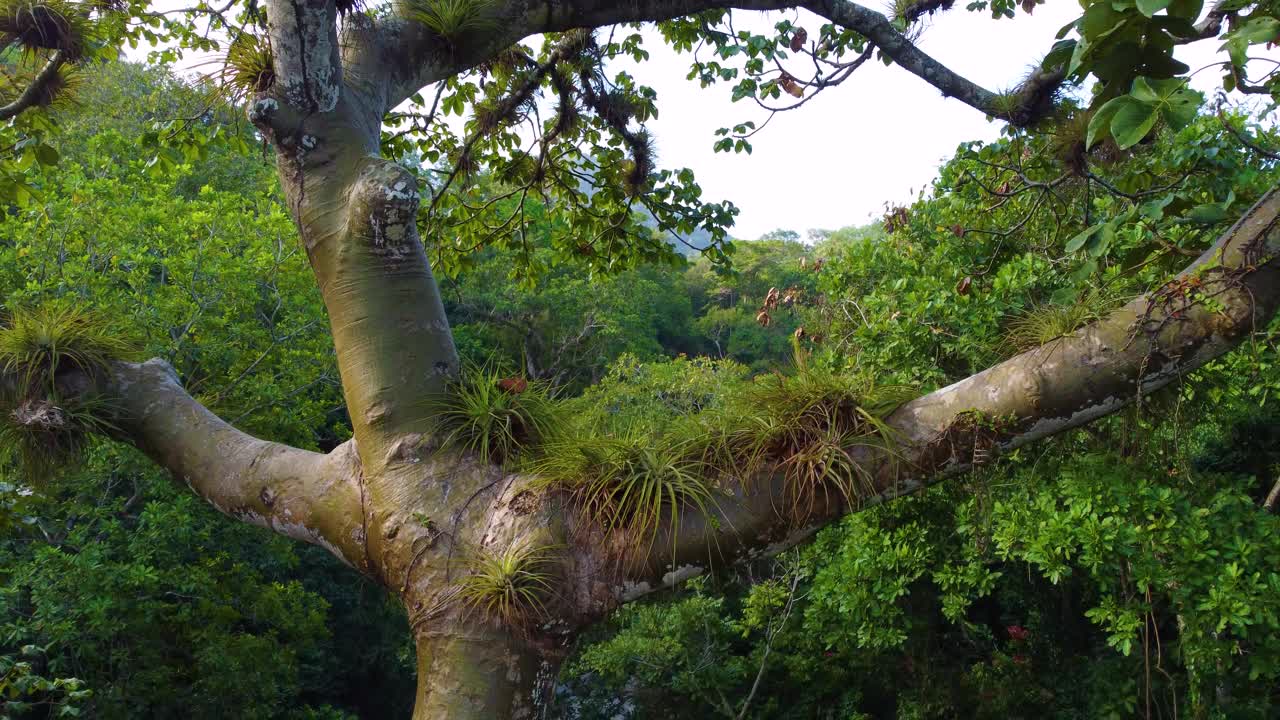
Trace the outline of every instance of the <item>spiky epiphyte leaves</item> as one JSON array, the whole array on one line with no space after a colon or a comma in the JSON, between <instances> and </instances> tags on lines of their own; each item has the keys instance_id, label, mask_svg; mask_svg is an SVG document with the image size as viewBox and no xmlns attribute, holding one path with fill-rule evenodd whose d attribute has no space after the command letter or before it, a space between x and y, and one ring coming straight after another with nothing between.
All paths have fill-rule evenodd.
<instances>
[{"instance_id":1,"label":"spiky epiphyte leaves","mask_svg":"<svg viewBox=\"0 0 1280 720\"><path fill-rule=\"evenodd\" d=\"M29 482L40 483L53 476L56 471L73 464L82 457L93 436L111 433L117 430L112 418L119 412L113 404L99 395L64 399L57 404L49 400L28 399L11 406L8 402L0 403L0 409L5 415L0 425L0 459L12 460Z\"/></svg>"},{"instance_id":2,"label":"spiky epiphyte leaves","mask_svg":"<svg viewBox=\"0 0 1280 720\"><path fill-rule=\"evenodd\" d=\"M1089 113L1083 110L1074 110L1053 124L1049 140L1049 150L1053 157L1077 177L1082 177L1087 173L1088 151L1086 144L1088 124L1090 118Z\"/></svg>"},{"instance_id":3,"label":"spiky epiphyte leaves","mask_svg":"<svg viewBox=\"0 0 1280 720\"><path fill-rule=\"evenodd\" d=\"M718 450L714 449L734 471L748 475L759 472L782 471L787 486L787 512L794 523L803 523L820 506L836 498L853 508L861 498L875 491L874 480L849 452L861 446L873 452L893 455L894 439L883 418L916 393L906 386L875 386L818 368L806 368L793 377L775 375L758 378L748 391L725 411L727 419Z\"/></svg>"},{"instance_id":4,"label":"spiky epiphyte leaves","mask_svg":"<svg viewBox=\"0 0 1280 720\"><path fill-rule=\"evenodd\" d=\"M695 446L689 441L674 437L655 437L645 432L633 431L611 436L590 436L569 438L549 444L533 467L541 483L568 491L571 503L586 522L598 526L621 541L625 561L649 549L664 521L671 523L673 544L677 539L675 531L680 513L688 508L705 514L712 499L702 463L695 459Z\"/></svg>"},{"instance_id":5,"label":"spiky epiphyte leaves","mask_svg":"<svg viewBox=\"0 0 1280 720\"><path fill-rule=\"evenodd\" d=\"M631 130L629 126L636 119L645 120L643 109L634 94L618 89L601 92L595 86L599 79L594 68L581 68L579 74L579 84L584 103L622 139L630 156L621 176L623 187L629 196L634 197L648 189L650 178L656 167L656 154L652 136L645 129Z\"/></svg>"},{"instance_id":6,"label":"spiky epiphyte leaves","mask_svg":"<svg viewBox=\"0 0 1280 720\"><path fill-rule=\"evenodd\" d=\"M495 5L494 0L410 0L406 12L408 18L425 26L447 40L453 41L466 34L491 29L497 22L493 12Z\"/></svg>"},{"instance_id":7,"label":"spiky epiphyte leaves","mask_svg":"<svg viewBox=\"0 0 1280 720\"><path fill-rule=\"evenodd\" d=\"M232 102L239 102L255 94L264 92L271 88L275 81L274 58L269 39L246 32L242 32L233 39L227 49L222 68L216 79Z\"/></svg>"},{"instance_id":8,"label":"spiky epiphyte leaves","mask_svg":"<svg viewBox=\"0 0 1280 720\"><path fill-rule=\"evenodd\" d=\"M459 597L464 604L512 627L520 628L547 616L547 604L553 595L554 555L550 547L534 545L514 545L500 551L487 551L477 554L468 561L468 573L461 581Z\"/></svg>"},{"instance_id":9,"label":"spiky epiphyte leaves","mask_svg":"<svg viewBox=\"0 0 1280 720\"><path fill-rule=\"evenodd\" d=\"M625 128L636 115L637 110L635 102L631 95L620 90L614 90L609 92L593 94L593 106L597 113L606 123L615 128Z\"/></svg>"},{"instance_id":10,"label":"spiky epiphyte leaves","mask_svg":"<svg viewBox=\"0 0 1280 720\"><path fill-rule=\"evenodd\" d=\"M581 113L575 97L575 88L571 80L560 71L556 70L551 73L550 77L558 99L555 111L555 116L545 129L543 143L548 145L563 136L570 134L576 130L581 119Z\"/></svg>"},{"instance_id":11,"label":"spiky epiphyte leaves","mask_svg":"<svg viewBox=\"0 0 1280 720\"><path fill-rule=\"evenodd\" d=\"M40 50L61 51L68 61L74 61L85 55L91 35L92 24L89 18L89 6L63 0L0 0L0 47L15 44L28 51Z\"/></svg>"},{"instance_id":12,"label":"spiky epiphyte leaves","mask_svg":"<svg viewBox=\"0 0 1280 720\"><path fill-rule=\"evenodd\" d=\"M650 133L644 130L625 134L624 138L632 155L625 169L624 182L624 189L630 197L635 197L643 193L648 188L649 180L656 168L656 160L653 139Z\"/></svg>"},{"instance_id":13,"label":"spiky epiphyte leaves","mask_svg":"<svg viewBox=\"0 0 1280 720\"><path fill-rule=\"evenodd\" d=\"M516 70L510 83L513 89L511 93L501 97L491 97L477 103L474 110L474 120L476 127L476 132L482 135L490 132L502 125L512 125L520 121L533 108L540 75L533 69Z\"/></svg>"},{"instance_id":14,"label":"spiky epiphyte leaves","mask_svg":"<svg viewBox=\"0 0 1280 720\"><path fill-rule=\"evenodd\" d=\"M41 108L60 107L66 104L74 104L76 95L83 83L83 76L76 67L63 64L57 70L46 82L37 85L37 94L32 106ZM31 87L36 76L43 67L43 61L36 68L21 67L17 73L0 77L0 97L9 98L17 97Z\"/></svg>"},{"instance_id":15,"label":"spiky epiphyte leaves","mask_svg":"<svg viewBox=\"0 0 1280 720\"><path fill-rule=\"evenodd\" d=\"M1059 101L1066 77L1065 68L1047 68L1036 66L1027 75L1014 89L996 96L992 113L1021 128L1030 127L1052 116Z\"/></svg>"},{"instance_id":16,"label":"spiky epiphyte leaves","mask_svg":"<svg viewBox=\"0 0 1280 720\"><path fill-rule=\"evenodd\" d=\"M16 311L0 332L0 436L0 447L8 451L32 480L43 480L52 470L78 458L93 435L113 431L114 406L99 392L112 361L132 356L134 347L100 318L87 311L66 307L45 306L37 309Z\"/></svg>"},{"instance_id":17,"label":"spiky epiphyte leaves","mask_svg":"<svg viewBox=\"0 0 1280 720\"><path fill-rule=\"evenodd\" d=\"M488 461L502 464L544 441L556 424L557 409L547 384L518 377L505 377L490 366L464 369L459 379L449 384L443 397L430 403L428 409L432 413L433 427L442 444L471 452Z\"/></svg>"},{"instance_id":18,"label":"spiky epiphyte leaves","mask_svg":"<svg viewBox=\"0 0 1280 720\"><path fill-rule=\"evenodd\" d=\"M562 136L573 133L577 128L581 120L580 110L570 95L572 90L566 90L561 93L555 109L555 117L544 136L544 142L550 143Z\"/></svg>"},{"instance_id":19,"label":"spiky epiphyte leaves","mask_svg":"<svg viewBox=\"0 0 1280 720\"><path fill-rule=\"evenodd\" d=\"M590 28L575 28L559 33L556 37L556 52L562 57L573 58L593 47L595 43L594 30Z\"/></svg>"},{"instance_id":20,"label":"spiky epiphyte leaves","mask_svg":"<svg viewBox=\"0 0 1280 720\"><path fill-rule=\"evenodd\" d=\"M99 316L89 311L66 306L43 306L38 308L14 311L6 326L0 329L0 373L16 382L20 394L25 395L56 391L57 377L75 369L92 378L102 377L113 361L131 356L134 352L134 345L124 338Z\"/></svg>"},{"instance_id":21,"label":"spiky epiphyte leaves","mask_svg":"<svg viewBox=\"0 0 1280 720\"><path fill-rule=\"evenodd\" d=\"M1072 304L1043 303L1034 307L1010 321L1004 334L1003 343L1005 350L1012 354L1020 353L1055 341L1068 336L1088 324L1099 319L1115 304L1115 300L1097 292L1091 292Z\"/></svg>"},{"instance_id":22,"label":"spiky epiphyte leaves","mask_svg":"<svg viewBox=\"0 0 1280 720\"><path fill-rule=\"evenodd\" d=\"M900 28L911 25L923 17L934 13L951 9L954 4L955 0L893 0L890 9L890 16Z\"/></svg>"}]
</instances>

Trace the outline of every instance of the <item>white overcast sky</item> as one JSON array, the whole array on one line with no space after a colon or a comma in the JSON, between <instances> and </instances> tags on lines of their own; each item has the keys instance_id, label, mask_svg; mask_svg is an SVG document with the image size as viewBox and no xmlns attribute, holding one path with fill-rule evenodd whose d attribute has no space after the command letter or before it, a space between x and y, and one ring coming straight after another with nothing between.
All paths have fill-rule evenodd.
<instances>
[{"instance_id":1,"label":"white overcast sky","mask_svg":"<svg viewBox=\"0 0 1280 720\"><path fill-rule=\"evenodd\" d=\"M704 89L686 78L692 55L675 53L650 29L645 44L653 57L647 63L617 65L657 91L660 117L648 126L655 136L661 168L692 167L708 200L732 200L741 211L732 235L750 240L778 227L798 231L860 225L880 216L886 203L905 204L931 182L940 166L964 140L995 140L1001 126L957 101L943 98L938 91L899 67L869 61L841 86L828 90L799 110L779 114L754 140L754 154L712 153L716 129L747 120L762 121L766 115L751 102L730 103L730 82ZM1049 0L1029 15L1019 12L1015 19L992 20L987 12L969 12L959 7L931 18L918 44L927 52L967 78L995 92L1013 87L1050 48L1059 29L1081 13L1076 0ZM803 11L786 13L741 13L737 27L767 28L785 16L815 32L823 22ZM1195 70L1215 60L1216 40L1178 49L1178 57ZM1210 95L1219 85L1221 73L1211 69L1194 76L1193 85ZM142 60L145 48L127 53Z\"/></svg>"},{"instance_id":2,"label":"white overcast sky","mask_svg":"<svg viewBox=\"0 0 1280 720\"><path fill-rule=\"evenodd\" d=\"M899 67L868 62L841 86L827 90L801 109L780 114L754 140L754 154L712 153L715 129L746 119L762 119L765 115L749 102L730 103L730 84L701 89L696 81L684 80L692 56L676 54L656 39L646 43L653 60L633 69L637 79L657 89L660 117L649 125L656 137L660 166L693 168L708 200L731 199L741 210L733 235L752 239L778 227L798 231L859 225L882 215L885 202L904 204L934 179L938 166L965 140L998 138L1000 125L958 101L943 98L937 90ZM996 92L1014 86L1050 48L1059 29L1079 16L1080 6L1071 0L1050 0L1031 14L993 21L987 12L966 12L959 3L955 10L935 16L919 42L924 50L965 77ZM1215 40L1182 49L1178 56L1195 70L1214 60ZM1194 78L1194 85L1208 93L1219 86L1221 73L1208 69ZM798 23L816 31L822 22L803 12ZM770 23L782 18L782 13L769 13Z\"/></svg>"}]
</instances>

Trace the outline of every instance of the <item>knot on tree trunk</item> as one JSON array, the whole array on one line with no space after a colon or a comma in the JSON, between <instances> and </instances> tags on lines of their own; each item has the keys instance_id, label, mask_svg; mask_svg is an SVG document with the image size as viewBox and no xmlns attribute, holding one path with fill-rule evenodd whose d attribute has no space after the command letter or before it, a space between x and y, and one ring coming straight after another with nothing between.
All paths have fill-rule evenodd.
<instances>
[{"instance_id":1,"label":"knot on tree trunk","mask_svg":"<svg viewBox=\"0 0 1280 720\"><path fill-rule=\"evenodd\" d=\"M247 110L247 118L267 138L278 147L290 147L302 126L302 118L293 107L269 93L265 93L255 97Z\"/></svg>"},{"instance_id":2,"label":"knot on tree trunk","mask_svg":"<svg viewBox=\"0 0 1280 720\"><path fill-rule=\"evenodd\" d=\"M392 162L379 160L370 163L360 174L354 184L348 214L349 227L366 240L375 252L390 259L400 259L412 254L416 239L415 221L420 199L416 178L406 169Z\"/></svg>"}]
</instances>

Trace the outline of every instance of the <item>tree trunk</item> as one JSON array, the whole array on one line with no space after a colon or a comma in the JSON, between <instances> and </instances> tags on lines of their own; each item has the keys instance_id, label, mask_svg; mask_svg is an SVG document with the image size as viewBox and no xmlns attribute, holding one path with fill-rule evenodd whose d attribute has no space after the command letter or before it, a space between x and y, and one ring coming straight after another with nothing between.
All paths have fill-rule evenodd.
<instances>
[{"instance_id":1,"label":"tree trunk","mask_svg":"<svg viewBox=\"0 0 1280 720\"><path fill-rule=\"evenodd\" d=\"M418 684L413 720L493 720L497 718L528 720L544 717L559 667L559 657L539 651L519 632L503 629L482 617L463 611L416 633Z\"/></svg>"}]
</instances>

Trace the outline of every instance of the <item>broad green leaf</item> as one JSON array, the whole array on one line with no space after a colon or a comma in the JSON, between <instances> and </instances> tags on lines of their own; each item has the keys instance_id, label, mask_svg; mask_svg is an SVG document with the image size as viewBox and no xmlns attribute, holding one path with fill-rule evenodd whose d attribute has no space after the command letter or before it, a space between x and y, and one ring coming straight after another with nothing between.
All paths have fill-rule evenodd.
<instances>
[{"instance_id":1,"label":"broad green leaf","mask_svg":"<svg viewBox=\"0 0 1280 720\"><path fill-rule=\"evenodd\" d=\"M1199 205L1192 208L1186 213L1185 221L1200 224L1215 224L1227 219L1229 209L1235 199L1234 192L1229 192L1226 200L1216 203L1208 203Z\"/></svg>"},{"instance_id":2,"label":"broad green leaf","mask_svg":"<svg viewBox=\"0 0 1280 720\"><path fill-rule=\"evenodd\" d=\"M1069 253L1073 253L1081 249L1090 238L1101 229L1102 224L1095 224L1082 231L1068 241L1065 246L1065 250Z\"/></svg>"},{"instance_id":3,"label":"broad green leaf","mask_svg":"<svg viewBox=\"0 0 1280 720\"><path fill-rule=\"evenodd\" d=\"M36 159L41 165L52 166L57 164L60 156L57 150L53 147L47 144L42 143L36 147L35 152Z\"/></svg>"},{"instance_id":4,"label":"broad green leaf","mask_svg":"<svg viewBox=\"0 0 1280 720\"><path fill-rule=\"evenodd\" d=\"M1158 118L1158 114L1155 107L1140 102L1134 101L1120 106L1110 124L1112 135L1121 149L1126 149L1143 140L1151 130Z\"/></svg>"},{"instance_id":5,"label":"broad green leaf","mask_svg":"<svg viewBox=\"0 0 1280 720\"><path fill-rule=\"evenodd\" d=\"M1141 206L1141 212L1144 217L1148 219L1157 221L1163 218L1165 209L1174 199L1174 194L1167 194L1158 198L1148 201Z\"/></svg>"},{"instance_id":6,"label":"broad green leaf","mask_svg":"<svg viewBox=\"0 0 1280 720\"><path fill-rule=\"evenodd\" d=\"M1088 127L1086 141L1086 148L1091 148L1100 140L1109 134L1111 122L1115 115L1123 105L1135 102L1132 98L1126 95L1114 98L1097 109L1090 120Z\"/></svg>"},{"instance_id":7,"label":"broad green leaf","mask_svg":"<svg viewBox=\"0 0 1280 720\"><path fill-rule=\"evenodd\" d=\"M1136 4L1139 11L1147 17L1152 17L1158 12L1167 8L1170 4L1171 0L1137 0Z\"/></svg>"},{"instance_id":8,"label":"broad green leaf","mask_svg":"<svg viewBox=\"0 0 1280 720\"><path fill-rule=\"evenodd\" d=\"M1203 7L1203 0L1172 0L1168 6L1168 11L1171 16L1174 16L1192 21L1198 19Z\"/></svg>"},{"instance_id":9,"label":"broad green leaf","mask_svg":"<svg viewBox=\"0 0 1280 720\"><path fill-rule=\"evenodd\" d=\"M1164 97L1163 88L1159 79L1154 81L1144 77L1139 77L1134 80L1130 94L1134 98L1144 103L1153 104L1160 102ZM1152 87L1154 82L1157 87Z\"/></svg>"},{"instance_id":10,"label":"broad green leaf","mask_svg":"<svg viewBox=\"0 0 1280 720\"><path fill-rule=\"evenodd\" d=\"M1280 20L1271 16L1251 19L1229 35L1240 38L1252 44L1275 41L1280 33Z\"/></svg>"},{"instance_id":11,"label":"broad green leaf","mask_svg":"<svg viewBox=\"0 0 1280 720\"><path fill-rule=\"evenodd\" d=\"M1204 97L1200 92L1184 87L1167 98L1161 108L1161 115L1171 128L1179 130L1188 125L1194 120L1204 102Z\"/></svg>"},{"instance_id":12,"label":"broad green leaf","mask_svg":"<svg viewBox=\"0 0 1280 720\"><path fill-rule=\"evenodd\" d=\"M1107 254L1115 238L1115 220L1104 223L1098 232L1093 235L1088 244L1088 254L1094 258L1099 258Z\"/></svg>"}]
</instances>

